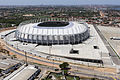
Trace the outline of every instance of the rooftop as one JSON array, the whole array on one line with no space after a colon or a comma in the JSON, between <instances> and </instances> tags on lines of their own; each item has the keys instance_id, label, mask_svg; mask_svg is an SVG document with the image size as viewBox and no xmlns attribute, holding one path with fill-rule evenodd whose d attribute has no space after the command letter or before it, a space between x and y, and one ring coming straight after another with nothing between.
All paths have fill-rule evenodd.
<instances>
[{"instance_id":1,"label":"rooftop","mask_svg":"<svg viewBox=\"0 0 120 80\"><path fill-rule=\"evenodd\" d=\"M18 63L20 62L15 60L9 59L3 59L5 60L0 60L0 69L5 70L17 64Z\"/></svg>"},{"instance_id":2,"label":"rooftop","mask_svg":"<svg viewBox=\"0 0 120 80\"><path fill-rule=\"evenodd\" d=\"M37 70L37 69L33 67L35 66L30 65L26 67L15 75L15 76L10 79L11 80L26 80L32 76Z\"/></svg>"},{"instance_id":3,"label":"rooftop","mask_svg":"<svg viewBox=\"0 0 120 80\"><path fill-rule=\"evenodd\" d=\"M31 34L36 35L70 35L83 33L87 30L88 30L87 26L88 27L85 23L71 22L69 22L69 25L62 27L50 27L52 26L49 27L45 26L43 27L37 26L41 23L31 23L21 26L18 27L17 30L19 33Z\"/></svg>"}]
</instances>

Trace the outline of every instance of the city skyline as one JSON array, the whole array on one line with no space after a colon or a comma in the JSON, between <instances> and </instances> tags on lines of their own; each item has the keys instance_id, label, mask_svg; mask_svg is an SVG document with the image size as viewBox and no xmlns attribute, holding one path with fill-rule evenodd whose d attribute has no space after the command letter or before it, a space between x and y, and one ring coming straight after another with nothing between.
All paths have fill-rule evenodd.
<instances>
[{"instance_id":1,"label":"city skyline","mask_svg":"<svg viewBox=\"0 0 120 80\"><path fill-rule=\"evenodd\" d=\"M117 1L113 0L18 0L20 1L16 0L3 0L5 1L1 0L0 1L0 5L120 5L120 0L115 0Z\"/></svg>"}]
</instances>

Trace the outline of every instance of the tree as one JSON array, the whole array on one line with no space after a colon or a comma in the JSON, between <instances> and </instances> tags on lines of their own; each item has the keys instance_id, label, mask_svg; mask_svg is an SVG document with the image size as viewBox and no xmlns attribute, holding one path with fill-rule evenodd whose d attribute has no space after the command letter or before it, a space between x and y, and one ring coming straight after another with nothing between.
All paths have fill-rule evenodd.
<instances>
[{"instance_id":1,"label":"tree","mask_svg":"<svg viewBox=\"0 0 120 80\"><path fill-rule=\"evenodd\" d=\"M67 75L68 71L70 68L69 69L69 64L66 62L64 62L58 66L61 68L63 75Z\"/></svg>"},{"instance_id":2,"label":"tree","mask_svg":"<svg viewBox=\"0 0 120 80\"><path fill-rule=\"evenodd\" d=\"M14 59L17 58L17 57L18 56L14 55L10 58Z\"/></svg>"}]
</instances>

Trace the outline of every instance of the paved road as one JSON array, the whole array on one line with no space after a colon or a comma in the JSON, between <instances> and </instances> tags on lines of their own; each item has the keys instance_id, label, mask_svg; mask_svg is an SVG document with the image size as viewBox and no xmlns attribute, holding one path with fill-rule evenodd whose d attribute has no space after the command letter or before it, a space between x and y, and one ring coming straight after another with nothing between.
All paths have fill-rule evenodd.
<instances>
[{"instance_id":1,"label":"paved road","mask_svg":"<svg viewBox=\"0 0 120 80\"><path fill-rule=\"evenodd\" d=\"M76 72L71 71L72 74L81 75L92 77L94 77L108 80L112 80L114 79L109 76L114 76L115 75L109 74L111 75L105 74L108 75L108 76L101 75L101 73L99 72L96 74L95 72L96 75L92 74L92 73L97 71L93 71L93 70L80 67L77 67L72 65L71 67L74 68L78 68L76 69L84 71L85 70L85 72L79 72L75 71ZM42 60L29 56L27 57L30 58L34 60L40 61L48 63L53 64L53 63L54 62L50 62L48 61ZM24 56L24 54L20 53L17 52L13 50L8 47L7 48L14 53L18 54L22 56ZM55 63L54 64L58 65L61 63ZM87 70L88 72L89 73L85 73ZM88 74L90 73L91 71L91 74ZM120 79L116 79L119 80L120 80Z\"/></svg>"},{"instance_id":2,"label":"paved road","mask_svg":"<svg viewBox=\"0 0 120 80\"><path fill-rule=\"evenodd\" d=\"M108 75L107 73L107 76L101 75L101 72L97 72L93 70L80 67L77 67L78 70L83 71L84 71L86 72L79 72L75 71L74 73L73 71L70 73L81 75L85 75L91 77L92 76L97 77L95 78L100 78L110 80L114 80L110 77L111 75L114 76L112 74ZM39 59L31 56L28 56L28 58L38 61L52 64L57 65L61 64L60 63L54 62L54 63L50 61L44 60ZM19 55L23 56L25 55L12 49L7 46L6 46L10 51ZM94 74L98 73L96 74L98 75L94 76L93 72L92 74L93 71L97 73ZM76 68L76 66L73 65L70 67L75 68ZM91 71L91 74L89 74L90 73ZM88 73L87 72L86 71L88 71ZM118 78L117 80L119 80Z\"/></svg>"},{"instance_id":3,"label":"paved road","mask_svg":"<svg viewBox=\"0 0 120 80\"><path fill-rule=\"evenodd\" d=\"M98 26L94 25L95 28L98 33L103 41L110 54L109 54L111 57L114 63L114 64L119 65L120 65L120 59L119 58L109 43L100 31L97 27Z\"/></svg>"},{"instance_id":4,"label":"paved road","mask_svg":"<svg viewBox=\"0 0 120 80\"><path fill-rule=\"evenodd\" d=\"M76 75L77 76L78 75L91 77L95 77L101 79L109 80L114 80L114 79L118 80L120 79L114 77L115 78L113 79L113 77L104 76L102 76L103 72L101 75L96 75L96 71L94 74L90 73L92 74L88 73L79 71L69 71L69 73L73 74L71 75ZM35 65L39 66L40 69L43 69L43 72L45 70L50 71L54 71L55 67L50 67L42 65L38 65L37 64ZM79 67L78 70L81 70ZM106 75L105 73L104 75ZM89 69L88 68L88 70L89 70ZM41 73L41 75L42 75L42 74ZM112 75L111 74L111 76L112 76Z\"/></svg>"},{"instance_id":5,"label":"paved road","mask_svg":"<svg viewBox=\"0 0 120 80\"><path fill-rule=\"evenodd\" d=\"M87 73L77 72L69 71L75 75L79 74L84 75L91 77L93 77L101 79L109 80L113 80L113 78L111 77L104 76L98 75L94 74L96 75L89 74ZM117 80L119 80L118 78Z\"/></svg>"}]
</instances>

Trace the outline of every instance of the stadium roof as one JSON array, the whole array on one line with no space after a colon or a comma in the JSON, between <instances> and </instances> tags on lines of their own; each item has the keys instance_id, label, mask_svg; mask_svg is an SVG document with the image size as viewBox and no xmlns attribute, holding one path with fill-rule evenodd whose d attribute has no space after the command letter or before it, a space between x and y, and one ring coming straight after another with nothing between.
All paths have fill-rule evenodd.
<instances>
[{"instance_id":1,"label":"stadium roof","mask_svg":"<svg viewBox=\"0 0 120 80\"><path fill-rule=\"evenodd\" d=\"M68 22L70 23L66 26L62 27L44 27L46 26L42 27L41 25L41 27L37 25L41 23L32 23L21 26L18 27L20 28L16 29L21 33L29 34L40 35L68 35L69 34L70 35L84 33L88 28L86 24L84 23L72 22Z\"/></svg>"}]
</instances>

